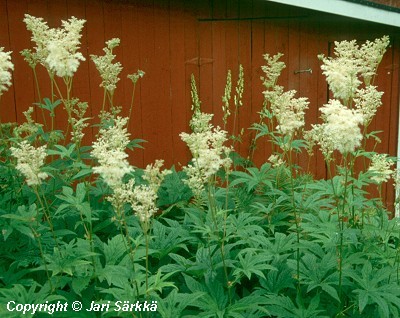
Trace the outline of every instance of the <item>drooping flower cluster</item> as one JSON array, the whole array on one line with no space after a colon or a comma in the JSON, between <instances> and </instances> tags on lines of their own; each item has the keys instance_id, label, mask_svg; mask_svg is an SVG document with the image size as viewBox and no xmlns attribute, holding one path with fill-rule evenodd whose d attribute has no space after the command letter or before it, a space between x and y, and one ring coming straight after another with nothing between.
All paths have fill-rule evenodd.
<instances>
[{"instance_id":1,"label":"drooping flower cluster","mask_svg":"<svg viewBox=\"0 0 400 318\"><path fill-rule=\"evenodd\" d=\"M99 86L104 88L104 89L112 94L115 91L117 82L120 80L118 76L122 70L122 67L120 62L113 63L114 58L116 57L113 53L113 49L120 45L120 39L114 38L106 42L107 47L103 48L105 55L101 56L91 55L91 58L95 64L96 67L99 72L103 82Z\"/></svg>"},{"instance_id":2,"label":"drooping flower cluster","mask_svg":"<svg viewBox=\"0 0 400 318\"><path fill-rule=\"evenodd\" d=\"M368 170L369 171L373 173L373 175L371 178L375 183L380 184L384 182L386 182L392 177L393 173L394 172L390 169L394 162L389 161L387 157L387 154L376 154L372 157L372 161L370 166Z\"/></svg>"},{"instance_id":3,"label":"drooping flower cluster","mask_svg":"<svg viewBox=\"0 0 400 318\"><path fill-rule=\"evenodd\" d=\"M85 20L72 17L66 21L62 20L62 28L49 28L46 22L41 18L37 18L26 14L24 20L28 30L32 31L32 40L35 44L35 53L30 50L25 50L21 52L31 67L35 67L38 62L50 71L60 77L72 77L77 70L81 61L85 61L84 57L78 50L80 46L81 33Z\"/></svg>"},{"instance_id":4,"label":"drooping flower cluster","mask_svg":"<svg viewBox=\"0 0 400 318\"><path fill-rule=\"evenodd\" d=\"M323 123L312 126L312 130L306 134L306 139L311 139L319 145L326 159L329 158L334 150L338 150L340 153L345 154L355 151L356 148L360 146L363 137L359 126L363 123L363 116L356 110L352 110L342 105L340 101L334 99L330 101L321 108Z\"/></svg>"},{"instance_id":5,"label":"drooping flower cluster","mask_svg":"<svg viewBox=\"0 0 400 318\"><path fill-rule=\"evenodd\" d=\"M291 137L300 129L304 126L305 122L305 110L308 109L308 103L307 98L295 98L296 91L292 90L285 92L283 91L283 87L279 86L275 86L273 90L267 90L263 92L266 100L270 103L270 108L277 120L278 124L276 128L281 134Z\"/></svg>"},{"instance_id":6,"label":"drooping flower cluster","mask_svg":"<svg viewBox=\"0 0 400 318\"><path fill-rule=\"evenodd\" d=\"M185 133L180 133L181 139L188 145L193 157L192 162L189 166L182 168L188 176L188 179L184 181L192 190L196 196L200 196L204 188L204 184L222 167L228 170L232 163L231 159L229 158L230 148L224 145L227 140L227 132L209 123L213 115L200 112L194 112L194 114L190 124L193 132L191 134Z\"/></svg>"},{"instance_id":7,"label":"drooping flower cluster","mask_svg":"<svg viewBox=\"0 0 400 318\"><path fill-rule=\"evenodd\" d=\"M128 154L124 151L129 143L129 134L126 127L128 118L118 117L115 120L113 125L107 128L102 128L100 131L100 137L93 143L91 155L97 159L99 165L93 168L93 172L100 174L107 185L114 190L121 187L124 175L134 170L129 164L127 160Z\"/></svg>"},{"instance_id":8,"label":"drooping flower cluster","mask_svg":"<svg viewBox=\"0 0 400 318\"><path fill-rule=\"evenodd\" d=\"M8 90L8 89L11 85L11 79L12 77L11 72L14 68L14 66L12 62L11 61L11 53L13 52L4 52L4 47L1 47L0 50L0 97L3 93L3 92Z\"/></svg>"},{"instance_id":9,"label":"drooping flower cluster","mask_svg":"<svg viewBox=\"0 0 400 318\"><path fill-rule=\"evenodd\" d=\"M44 165L44 161L47 155L46 152L46 146L43 146L36 148L31 145L25 140L16 145L18 146L10 148L12 154L17 160L16 169L20 171L23 176L24 174L28 186L36 186L40 185L42 181L48 177L47 173L41 171L42 166Z\"/></svg>"}]
</instances>

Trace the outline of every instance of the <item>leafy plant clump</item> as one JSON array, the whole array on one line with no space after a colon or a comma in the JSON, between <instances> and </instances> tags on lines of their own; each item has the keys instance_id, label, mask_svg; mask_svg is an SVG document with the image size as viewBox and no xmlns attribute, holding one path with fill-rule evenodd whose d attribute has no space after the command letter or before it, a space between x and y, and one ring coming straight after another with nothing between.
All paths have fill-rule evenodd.
<instances>
[{"instance_id":1,"label":"leafy plant clump","mask_svg":"<svg viewBox=\"0 0 400 318\"><path fill-rule=\"evenodd\" d=\"M122 67L113 51L119 44L119 38L106 41L105 56L91 56L101 76L104 100L98 123L92 124L86 113L89 105L72 96L73 76L84 57L80 52L80 33L86 21L73 18L62 22L62 27L53 29L42 19L26 15L25 22L32 35L33 49L21 52L32 69L40 97L41 83L37 82L36 69L43 66L49 76L51 94L24 112L27 121L22 125L1 123L0 226L2 231L0 267L0 312L2 317L18 317L24 314L64 317L285 317L400 317L399 251L400 229L397 219L390 219L381 199L381 186L391 178L398 182L397 172L392 170L395 159L370 150L379 139L368 127L381 102L382 93L373 85L377 68L389 42L387 37L360 45L353 41L336 42L335 57L319 57L334 98L321 108L321 123L304 132L304 117L309 106L308 100L278 85L278 79L285 66L280 60L281 54L273 56L266 54L263 81L265 98L259 122L250 127L256 132L248 158L241 158L234 148L241 140L237 119L241 108L244 85L243 67L239 68L237 84L232 86L232 75L229 70L223 99L223 129L212 124L212 114L203 113L194 78L192 78L192 110L191 131L180 135L192 154L192 160L181 171L162 169L163 161L159 159L142 170L129 164L127 150L140 146L141 140L132 140L127 128L134 103L133 96L128 117L122 117L113 100ZM300 153L312 155L321 149L330 175L329 180L316 180L296 164L295 158ZM0 48L0 97L10 87L13 67L9 53ZM273 144L271 156L260 168L251 163L259 138L266 138ZM68 128L64 131L56 129L56 107L63 107L68 117ZM83 138L90 122L97 132L96 139L91 145L84 145ZM140 70L129 76L133 84L133 92L144 72ZM31 119L34 111L40 113L41 123ZM370 191L378 188L379 197L372 199ZM226 130L228 120L233 121L232 134Z\"/></svg>"}]
</instances>

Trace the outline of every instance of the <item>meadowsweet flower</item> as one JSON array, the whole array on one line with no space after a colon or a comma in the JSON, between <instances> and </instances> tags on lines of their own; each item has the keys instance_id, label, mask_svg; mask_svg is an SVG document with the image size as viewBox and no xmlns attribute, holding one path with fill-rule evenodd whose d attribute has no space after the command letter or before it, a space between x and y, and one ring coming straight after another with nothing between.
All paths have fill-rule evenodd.
<instances>
[{"instance_id":1,"label":"meadowsweet flower","mask_svg":"<svg viewBox=\"0 0 400 318\"><path fill-rule=\"evenodd\" d=\"M98 160L98 166L93 168L94 172L101 175L104 180L113 190L121 186L124 175L133 171L133 169L129 164L126 158L129 156L124 152L129 142L129 134L126 127L128 118L117 117L114 123L111 127L100 129L100 137L93 143L91 155Z\"/></svg>"},{"instance_id":2,"label":"meadowsweet flower","mask_svg":"<svg viewBox=\"0 0 400 318\"><path fill-rule=\"evenodd\" d=\"M375 114L377 110L382 104L381 97L382 99L383 92L377 91L376 86L369 85L364 89L357 89L354 99L355 104L355 108L359 110L363 117L363 125L368 126Z\"/></svg>"},{"instance_id":3,"label":"meadowsweet flower","mask_svg":"<svg viewBox=\"0 0 400 318\"><path fill-rule=\"evenodd\" d=\"M370 166L368 170L369 171L373 173L373 175L371 178L375 183L380 184L389 180L393 174L393 170L392 172L391 167L393 164L393 162L389 161L387 157L387 154L376 154L372 157L372 161Z\"/></svg>"},{"instance_id":4,"label":"meadowsweet flower","mask_svg":"<svg viewBox=\"0 0 400 318\"><path fill-rule=\"evenodd\" d=\"M147 181L149 185L150 188L156 192L157 192L162 182L166 175L171 174L171 170L164 170L162 171L160 170L164 163L164 160L156 160L154 164L151 164L147 165L144 171L143 179Z\"/></svg>"},{"instance_id":5,"label":"meadowsweet flower","mask_svg":"<svg viewBox=\"0 0 400 318\"><path fill-rule=\"evenodd\" d=\"M14 68L14 66L12 62L11 61L11 53L13 52L4 52L4 48L2 46L0 49L0 96L2 95L5 90L6 92L11 85L11 72Z\"/></svg>"},{"instance_id":6,"label":"meadowsweet flower","mask_svg":"<svg viewBox=\"0 0 400 318\"><path fill-rule=\"evenodd\" d=\"M107 47L103 48L105 55L101 56L91 55L91 58L100 74L102 82L99 86L103 88L112 94L116 88L116 83L120 80L118 76L122 70L122 67L120 62L113 63L114 58L117 57L113 53L113 49L120 44L120 39L114 38L106 42Z\"/></svg>"},{"instance_id":7,"label":"meadowsweet flower","mask_svg":"<svg viewBox=\"0 0 400 318\"><path fill-rule=\"evenodd\" d=\"M364 79L365 84L368 86L370 83L373 77L376 73L377 68L380 63L385 52L390 42L388 35L381 38L376 39L372 42L367 40L360 48L359 53L362 60L360 71L361 75Z\"/></svg>"},{"instance_id":8,"label":"meadowsweet flower","mask_svg":"<svg viewBox=\"0 0 400 318\"><path fill-rule=\"evenodd\" d=\"M28 186L35 186L40 185L42 181L48 177L47 173L41 171L42 166L44 165L44 161L47 155L46 152L46 146L43 146L36 148L32 146L25 140L16 145L18 146L10 148L12 154L17 160L16 169L20 171L23 176L24 174Z\"/></svg>"},{"instance_id":9,"label":"meadowsweet flower","mask_svg":"<svg viewBox=\"0 0 400 318\"><path fill-rule=\"evenodd\" d=\"M262 76L261 79L263 81L263 85L268 89L273 87L275 86L280 75L282 71L286 66L284 62L280 61L278 61L283 55L282 53L278 53L277 55L271 56L268 54L263 55L265 62L266 60L266 65L262 66L262 70L265 74L265 76Z\"/></svg>"},{"instance_id":10,"label":"meadowsweet flower","mask_svg":"<svg viewBox=\"0 0 400 318\"><path fill-rule=\"evenodd\" d=\"M271 155L268 159L268 160L272 165L275 169L276 168L284 164L284 161L279 157L281 156L279 156L275 154L276 155Z\"/></svg>"},{"instance_id":11,"label":"meadowsweet flower","mask_svg":"<svg viewBox=\"0 0 400 318\"><path fill-rule=\"evenodd\" d=\"M33 66L39 63L46 67L45 61L48 55L48 51L49 33L50 28L44 20L43 18L39 18L32 16L26 13L23 21L24 21L28 30L32 32L31 41L35 43L35 53L30 50L23 50L24 54L23 54L30 65Z\"/></svg>"},{"instance_id":12,"label":"meadowsweet flower","mask_svg":"<svg viewBox=\"0 0 400 318\"><path fill-rule=\"evenodd\" d=\"M84 134L83 130L90 125L86 122L89 118L84 118L84 116L88 108L88 103L86 102L81 102L77 99L72 99L71 101L70 99L70 104L72 111L72 113L77 117L71 117L70 119L71 127L72 125L73 129L71 132L71 139L74 143L79 144L82 140L84 136Z\"/></svg>"},{"instance_id":13,"label":"meadowsweet flower","mask_svg":"<svg viewBox=\"0 0 400 318\"><path fill-rule=\"evenodd\" d=\"M325 158L329 158L332 152L336 150L343 154L355 151L356 148L360 146L362 138L362 134L359 125L363 124L363 116L356 110L351 110L344 106L337 100L330 100L328 104L326 104L321 108L323 123L324 124L314 125L308 137L314 139L316 143L320 146Z\"/></svg>"},{"instance_id":14,"label":"meadowsweet flower","mask_svg":"<svg viewBox=\"0 0 400 318\"><path fill-rule=\"evenodd\" d=\"M355 40L351 41L335 42L334 57L325 57L323 54L318 56L324 64L320 65L324 75L325 75L330 88L335 98L342 99L346 104L349 99L353 97L357 88L361 83L358 77L360 69L361 59L358 52L359 48Z\"/></svg>"},{"instance_id":15,"label":"meadowsweet flower","mask_svg":"<svg viewBox=\"0 0 400 318\"><path fill-rule=\"evenodd\" d=\"M35 135L42 125L43 124L36 123L32 117L33 111L34 113L34 109L31 105L26 111L22 112L26 119L26 122L16 127L13 132L15 136L19 137L26 136L30 136Z\"/></svg>"},{"instance_id":16,"label":"meadowsweet flower","mask_svg":"<svg viewBox=\"0 0 400 318\"><path fill-rule=\"evenodd\" d=\"M126 77L129 79L131 79L132 83L135 84L136 84L139 79L144 77L145 73L144 71L140 70L138 70L138 71L132 74L130 74Z\"/></svg>"},{"instance_id":17,"label":"meadowsweet flower","mask_svg":"<svg viewBox=\"0 0 400 318\"><path fill-rule=\"evenodd\" d=\"M273 90L264 91L264 95L266 99L270 104L271 110L276 118L278 123L276 129L284 135L291 137L301 128L305 125L305 111L308 107L309 101L308 103L307 98L295 98L296 91L292 90L283 93L283 87L279 86L275 86Z\"/></svg>"},{"instance_id":18,"label":"meadowsweet flower","mask_svg":"<svg viewBox=\"0 0 400 318\"><path fill-rule=\"evenodd\" d=\"M148 185L140 185L134 188L130 199L130 203L132 208L134 212L139 218L141 222L148 222L149 220L157 211L156 201L158 197L157 193L160 186L165 176L172 172L168 170L160 171L161 167L163 164L163 160L156 160L155 164L149 164L144 171L143 179L147 181Z\"/></svg>"},{"instance_id":19,"label":"meadowsweet flower","mask_svg":"<svg viewBox=\"0 0 400 318\"><path fill-rule=\"evenodd\" d=\"M191 121L191 126L193 130L192 134L184 133L180 134L182 140L188 145L193 157L191 165L183 168L188 176L188 179L184 181L192 190L196 196L200 196L206 182L221 168L228 170L232 163L229 155L231 148L223 145L227 140L227 132L218 127L214 128L212 124L209 123L213 115L196 112L195 113Z\"/></svg>"},{"instance_id":20,"label":"meadowsweet flower","mask_svg":"<svg viewBox=\"0 0 400 318\"><path fill-rule=\"evenodd\" d=\"M46 22L41 18L37 18L26 14L24 21L27 27L32 33L32 41L36 44L34 52L30 50L23 50L21 53L29 64L33 68L39 63L46 67L50 72L54 72L57 76L62 77L66 76L71 77L76 71L81 61L86 60L81 53L76 51L80 48L81 33L85 20L72 17L66 21L62 20L62 28L49 28Z\"/></svg>"},{"instance_id":21,"label":"meadowsweet flower","mask_svg":"<svg viewBox=\"0 0 400 318\"><path fill-rule=\"evenodd\" d=\"M224 125L228 124L227 123L227 120L231 113L230 111L230 107L229 102L231 98L232 82L231 76L231 72L232 71L228 70L224 94L222 97L222 103L223 119Z\"/></svg>"}]
</instances>

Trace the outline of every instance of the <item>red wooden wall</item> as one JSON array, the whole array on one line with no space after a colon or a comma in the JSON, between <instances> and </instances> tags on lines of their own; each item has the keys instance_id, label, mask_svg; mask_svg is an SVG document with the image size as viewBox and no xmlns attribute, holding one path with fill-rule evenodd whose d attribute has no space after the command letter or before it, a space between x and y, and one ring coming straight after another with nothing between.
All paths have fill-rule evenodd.
<instances>
[{"instance_id":1,"label":"red wooden wall","mask_svg":"<svg viewBox=\"0 0 400 318\"><path fill-rule=\"evenodd\" d=\"M399 43L398 29L317 12L280 5L261 0L190 0L85 0L0 0L0 45L13 52L15 68L12 88L1 98L2 121L23 121L22 112L37 100L32 72L18 52L25 48L31 47L30 36L22 20L25 13L43 17L52 27L60 25L60 20L73 16L86 19L81 50L88 59L81 64L74 80L74 95L90 103L90 115L96 117L101 107L103 95L97 71L89 58L89 54L101 54L105 41L113 37L119 37L122 45L114 50L124 67L119 85L116 91L116 104L123 105L123 116L128 114L133 84L125 77L140 68L147 73L137 87L133 116L129 127L133 137L147 140L144 151L135 151L132 157L133 164L141 167L157 158L164 158L167 166L185 164L189 159L189 153L184 143L180 140L179 133L188 130L188 123L191 116L190 75L194 74L198 82L203 111L215 113L215 124L222 124L221 96L223 95L227 69L232 69L233 80L237 78L239 63L243 65L245 73L244 105L239 114L239 128L246 128L243 143L238 148L241 154L247 157L249 144L254 132L247 129L254 122L258 121L258 113L262 104L261 66L263 62L262 54L282 52L287 65L279 83L289 89L296 89L300 95L310 98L310 107L307 117L307 128L318 121L320 114L318 110L328 99L328 89L317 58L319 53L329 54L329 48L334 40L352 39L367 40L387 34L392 38L392 43L381 64L377 82L379 89L384 91L384 104L372 125L375 130L384 130L377 151L396 155L399 94ZM327 176L322 156L318 154L309 162L305 156L298 159L301 166L309 166L318 179ZM270 154L270 145L260 140L255 153L255 162L259 164L267 160ZM50 94L48 80L43 70L38 74L46 89L42 95ZM60 108L57 115L57 128L65 127L65 116ZM314 72L295 74L295 71L309 68ZM388 202L393 202L393 188L387 194ZM93 133L88 129L86 141L90 143ZM233 129L231 121L227 129Z\"/></svg>"}]
</instances>

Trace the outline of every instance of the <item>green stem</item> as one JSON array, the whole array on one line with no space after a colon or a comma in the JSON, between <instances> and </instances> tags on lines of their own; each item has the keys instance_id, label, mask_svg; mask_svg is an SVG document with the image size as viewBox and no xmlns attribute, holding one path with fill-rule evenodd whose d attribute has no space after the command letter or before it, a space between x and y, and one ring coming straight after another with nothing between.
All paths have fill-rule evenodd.
<instances>
[{"instance_id":1,"label":"green stem","mask_svg":"<svg viewBox=\"0 0 400 318\"><path fill-rule=\"evenodd\" d=\"M56 237L53 224L51 219L46 200L43 201L45 201L45 205L43 202L40 195L39 196L38 188L37 186L33 186L35 187L33 188L39 203L41 207L46 220L49 225L50 230L52 234L53 238L61 258L62 256L61 249L60 249L57 238Z\"/></svg>"},{"instance_id":2,"label":"green stem","mask_svg":"<svg viewBox=\"0 0 400 318\"><path fill-rule=\"evenodd\" d=\"M33 234L37 241L39 249L40 255L42 259L44 265L47 278L52 291L53 293L54 289L47 264L46 259L45 259L42 245L40 237L40 234L34 230L31 226L29 226Z\"/></svg>"},{"instance_id":3,"label":"green stem","mask_svg":"<svg viewBox=\"0 0 400 318\"><path fill-rule=\"evenodd\" d=\"M136 83L133 84L133 88L131 102L129 113L128 121L127 123L127 127L129 127L129 123L131 119L131 116L133 107L134 99L135 95Z\"/></svg>"},{"instance_id":4,"label":"green stem","mask_svg":"<svg viewBox=\"0 0 400 318\"><path fill-rule=\"evenodd\" d=\"M338 221L340 234L339 251L339 277L338 290L338 294L341 304L343 307L342 294L343 269L343 241L344 221L344 217L347 198L348 178L348 174L349 170L347 162L347 155L344 155L345 176L344 185L343 201L342 205L341 210L337 206L338 212Z\"/></svg>"},{"instance_id":5,"label":"green stem","mask_svg":"<svg viewBox=\"0 0 400 318\"><path fill-rule=\"evenodd\" d=\"M33 70L34 77L36 88L38 94L39 104L40 104L42 100L40 90L39 82L37 76L36 69L34 68L32 68ZM47 125L45 116L43 108L41 108L42 118L43 118L43 122L47 130Z\"/></svg>"}]
</instances>

